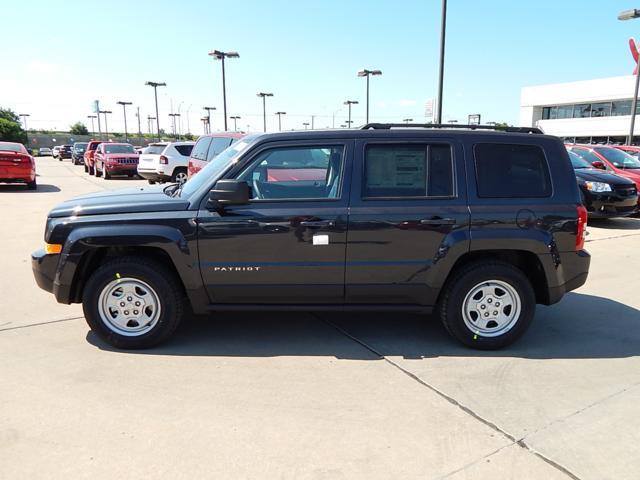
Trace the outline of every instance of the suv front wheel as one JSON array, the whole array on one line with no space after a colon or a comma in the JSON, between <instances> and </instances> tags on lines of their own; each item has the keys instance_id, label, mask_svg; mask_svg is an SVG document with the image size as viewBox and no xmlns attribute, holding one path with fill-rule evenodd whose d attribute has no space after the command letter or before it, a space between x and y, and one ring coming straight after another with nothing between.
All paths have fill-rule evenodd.
<instances>
[{"instance_id":1,"label":"suv front wheel","mask_svg":"<svg viewBox=\"0 0 640 480\"><path fill-rule=\"evenodd\" d=\"M183 316L184 299L181 287L172 273L154 261L141 257L123 257L111 261L98 268L85 285L83 296L83 309L86 320L92 331L112 346L124 349L137 349L153 347L169 338L178 326Z\"/></svg>"},{"instance_id":2,"label":"suv front wheel","mask_svg":"<svg viewBox=\"0 0 640 480\"><path fill-rule=\"evenodd\" d=\"M509 345L521 336L529 326L534 316L536 303L535 296L531 283L521 270L508 263L496 261L474 263L462 268L447 284L440 303L440 317L447 331L460 342L473 348L484 350L498 349Z\"/></svg>"}]
</instances>

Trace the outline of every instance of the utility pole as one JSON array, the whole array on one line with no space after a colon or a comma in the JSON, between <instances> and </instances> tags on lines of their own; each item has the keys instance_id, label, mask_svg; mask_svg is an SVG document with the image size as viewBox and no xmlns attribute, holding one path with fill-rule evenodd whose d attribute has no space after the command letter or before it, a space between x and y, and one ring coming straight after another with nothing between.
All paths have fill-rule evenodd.
<instances>
[{"instance_id":1,"label":"utility pole","mask_svg":"<svg viewBox=\"0 0 640 480\"><path fill-rule=\"evenodd\" d=\"M138 130L138 135L139 139L142 139L141 125L140 120L140 108L138 105L137 109L136 118L137 116Z\"/></svg>"},{"instance_id":2,"label":"utility pole","mask_svg":"<svg viewBox=\"0 0 640 480\"><path fill-rule=\"evenodd\" d=\"M123 106L124 123L125 143L128 143L127 121L126 110L126 106L132 104L132 102L120 101L116 103Z\"/></svg>"},{"instance_id":3,"label":"utility pole","mask_svg":"<svg viewBox=\"0 0 640 480\"><path fill-rule=\"evenodd\" d=\"M442 123L443 88L444 70L445 47L446 29L447 0L442 0L441 34L440 45L439 73L438 82L437 111L437 117L434 123L438 124Z\"/></svg>"}]
</instances>

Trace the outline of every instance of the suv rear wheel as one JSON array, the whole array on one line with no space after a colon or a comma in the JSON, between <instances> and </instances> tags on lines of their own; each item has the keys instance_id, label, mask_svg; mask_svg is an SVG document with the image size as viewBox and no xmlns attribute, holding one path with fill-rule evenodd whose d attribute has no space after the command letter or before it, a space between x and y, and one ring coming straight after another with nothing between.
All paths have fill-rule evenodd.
<instances>
[{"instance_id":1,"label":"suv rear wheel","mask_svg":"<svg viewBox=\"0 0 640 480\"><path fill-rule=\"evenodd\" d=\"M521 270L508 263L496 261L474 263L462 268L447 284L440 303L440 317L447 331L460 342L473 348L485 350L498 349L509 345L521 336L529 326L534 316L536 301L531 283Z\"/></svg>"},{"instance_id":2,"label":"suv rear wheel","mask_svg":"<svg viewBox=\"0 0 640 480\"><path fill-rule=\"evenodd\" d=\"M181 185L186 182L188 177L187 170L184 168L176 168L172 176L172 181L173 183L177 183Z\"/></svg>"},{"instance_id":3,"label":"suv rear wheel","mask_svg":"<svg viewBox=\"0 0 640 480\"><path fill-rule=\"evenodd\" d=\"M184 299L181 288L173 274L161 265L151 260L141 257L123 257L111 261L98 268L85 285L83 296L83 309L87 323L93 332L112 346L125 349L138 349L152 347L170 338L182 319L184 308Z\"/></svg>"}]
</instances>

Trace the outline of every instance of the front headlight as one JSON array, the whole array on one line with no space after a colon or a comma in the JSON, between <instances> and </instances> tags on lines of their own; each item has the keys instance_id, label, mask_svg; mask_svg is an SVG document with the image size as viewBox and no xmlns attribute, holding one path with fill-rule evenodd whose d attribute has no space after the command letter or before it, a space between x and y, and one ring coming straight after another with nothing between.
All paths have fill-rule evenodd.
<instances>
[{"instance_id":1,"label":"front headlight","mask_svg":"<svg viewBox=\"0 0 640 480\"><path fill-rule=\"evenodd\" d=\"M587 190L598 193L603 192L611 192L612 190L610 184L602 182L591 182L587 181L585 183Z\"/></svg>"}]
</instances>

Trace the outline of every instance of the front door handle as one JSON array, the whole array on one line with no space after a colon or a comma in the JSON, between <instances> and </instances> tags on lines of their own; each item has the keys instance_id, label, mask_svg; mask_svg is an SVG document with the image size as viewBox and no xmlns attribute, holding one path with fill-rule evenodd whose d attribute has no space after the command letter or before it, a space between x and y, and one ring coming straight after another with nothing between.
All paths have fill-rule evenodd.
<instances>
[{"instance_id":1,"label":"front door handle","mask_svg":"<svg viewBox=\"0 0 640 480\"><path fill-rule=\"evenodd\" d=\"M330 220L321 220L317 221L302 221L300 222L300 226L316 228L319 227L331 227L335 226L335 222Z\"/></svg>"},{"instance_id":2,"label":"front door handle","mask_svg":"<svg viewBox=\"0 0 640 480\"><path fill-rule=\"evenodd\" d=\"M423 225L453 225L456 223L456 219L450 218L432 217L432 218L420 220L420 224Z\"/></svg>"}]
</instances>

